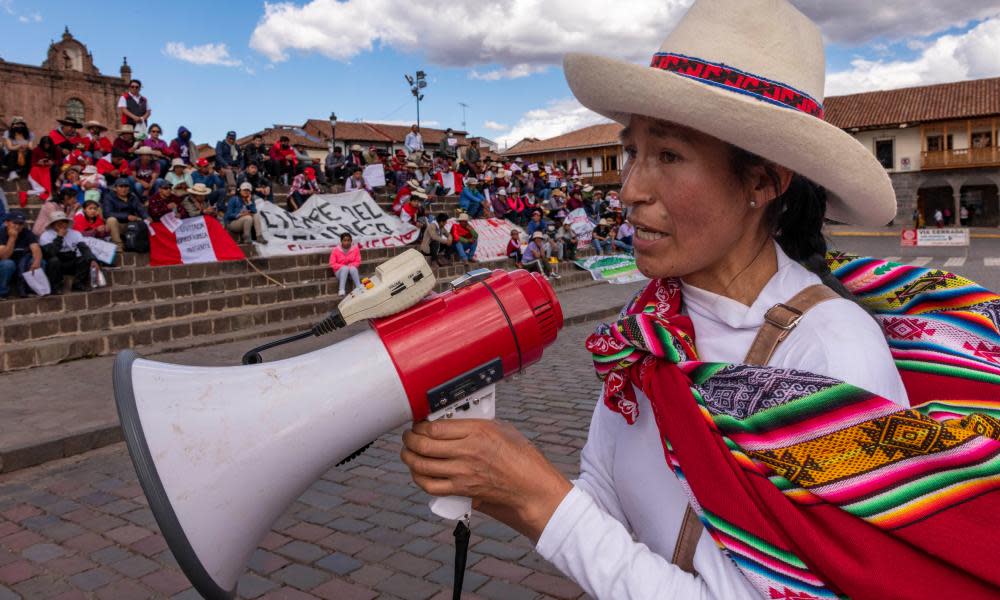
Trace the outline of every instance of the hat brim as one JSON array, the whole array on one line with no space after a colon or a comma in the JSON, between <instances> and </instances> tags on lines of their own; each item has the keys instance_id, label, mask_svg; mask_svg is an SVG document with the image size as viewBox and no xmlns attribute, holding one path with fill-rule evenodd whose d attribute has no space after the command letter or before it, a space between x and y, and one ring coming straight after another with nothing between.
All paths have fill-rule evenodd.
<instances>
[{"instance_id":1,"label":"hat brim","mask_svg":"<svg viewBox=\"0 0 1000 600\"><path fill-rule=\"evenodd\" d=\"M883 226L896 216L895 194L888 174L868 149L844 131L816 117L670 72L589 54L569 53L564 57L564 73L574 95L584 106L626 126L632 115L642 115L683 125L754 153L804 176L827 190L827 219L863 226Z\"/></svg>"}]
</instances>

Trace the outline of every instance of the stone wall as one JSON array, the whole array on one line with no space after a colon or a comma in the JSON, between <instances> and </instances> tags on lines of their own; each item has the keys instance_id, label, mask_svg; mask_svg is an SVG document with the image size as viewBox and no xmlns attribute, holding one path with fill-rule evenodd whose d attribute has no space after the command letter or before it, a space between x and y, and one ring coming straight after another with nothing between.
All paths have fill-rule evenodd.
<instances>
[{"instance_id":1,"label":"stone wall","mask_svg":"<svg viewBox=\"0 0 1000 600\"><path fill-rule=\"evenodd\" d=\"M120 78L89 74L71 70L55 70L11 63L0 62L0 122L5 127L15 115L24 117L29 127L37 138L57 126L56 119L65 116L67 101L74 97L83 102L85 111L84 120L95 119L112 128L116 120L116 104L118 96L124 92L124 83Z\"/></svg>"}]
</instances>

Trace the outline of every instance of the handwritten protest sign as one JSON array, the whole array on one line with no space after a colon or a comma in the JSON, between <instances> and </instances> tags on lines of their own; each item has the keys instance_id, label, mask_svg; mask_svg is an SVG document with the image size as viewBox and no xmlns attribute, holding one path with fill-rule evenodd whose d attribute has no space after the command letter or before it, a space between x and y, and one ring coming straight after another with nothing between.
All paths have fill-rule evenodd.
<instances>
[{"instance_id":1,"label":"handwritten protest sign","mask_svg":"<svg viewBox=\"0 0 1000 600\"><path fill-rule=\"evenodd\" d=\"M113 243L92 237L84 237L83 242L87 244L95 258L101 263L110 265L114 263L114 259L117 252L117 246Z\"/></svg>"},{"instance_id":2,"label":"handwritten protest sign","mask_svg":"<svg viewBox=\"0 0 1000 600\"><path fill-rule=\"evenodd\" d=\"M564 220L569 223L571 228L577 236L577 244L579 249L583 249L590 246L592 238L592 232L594 225L587 215L583 207L570 212Z\"/></svg>"},{"instance_id":3,"label":"handwritten protest sign","mask_svg":"<svg viewBox=\"0 0 1000 600\"><path fill-rule=\"evenodd\" d=\"M367 185L372 188L383 187L386 185L384 166L380 163L365 166L362 176Z\"/></svg>"},{"instance_id":4,"label":"handwritten protest sign","mask_svg":"<svg viewBox=\"0 0 1000 600\"><path fill-rule=\"evenodd\" d=\"M269 243L257 245L257 253L262 256L270 256L316 252L329 252L338 244L342 233L349 233L361 248L375 248L405 245L416 241L419 231L416 227L402 222L398 217L385 213L363 189L339 194L319 194L311 196L298 210L290 213L271 203L264 201L257 201L257 210L261 217L263 228L263 237Z\"/></svg>"}]
</instances>

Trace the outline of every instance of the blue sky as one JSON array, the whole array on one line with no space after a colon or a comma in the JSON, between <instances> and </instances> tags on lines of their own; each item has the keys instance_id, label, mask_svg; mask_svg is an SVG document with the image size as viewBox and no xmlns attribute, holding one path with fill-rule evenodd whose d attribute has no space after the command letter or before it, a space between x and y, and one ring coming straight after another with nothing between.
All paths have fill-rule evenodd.
<instances>
[{"instance_id":1,"label":"blue sky","mask_svg":"<svg viewBox=\"0 0 1000 600\"><path fill-rule=\"evenodd\" d=\"M290 3L174 1L153 12L149 4L119 1L81 3L62 0L0 0L0 57L11 62L41 64L51 39L58 39L65 25L90 49L100 71L115 75L125 55L153 105L153 117L168 133L185 124L200 142L215 142L230 128L243 134L278 123L300 124L307 118L325 118L333 109L341 120L408 122L415 120L415 106L402 74L424 69L429 77L420 118L427 125L461 127L461 102L468 103L467 129L493 139L515 141L526 135L545 137L594 122L597 117L574 102L557 63L563 51L583 49L637 61L650 54L687 7L689 0L635 0L624 8L613 2L499 0L494 4L427 1L420 4L391 0L315 0ZM968 0L943 13L937 0L882 1L901 9L872 16L869 2L842 0L835 10L818 0L794 2L821 25L827 40L828 94L1000 75L1000 9L987 2ZM549 23L539 23L544 9L554 11ZM579 14L566 18L568 5Z\"/></svg>"}]
</instances>

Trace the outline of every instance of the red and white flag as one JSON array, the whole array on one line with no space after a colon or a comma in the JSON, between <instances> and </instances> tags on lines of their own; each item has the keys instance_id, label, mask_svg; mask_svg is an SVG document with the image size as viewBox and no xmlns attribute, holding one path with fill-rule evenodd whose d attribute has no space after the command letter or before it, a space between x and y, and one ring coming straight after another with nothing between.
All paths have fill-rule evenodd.
<instances>
[{"instance_id":1,"label":"red and white flag","mask_svg":"<svg viewBox=\"0 0 1000 600\"><path fill-rule=\"evenodd\" d=\"M150 223L150 265L155 266L201 263L245 259L244 253L219 221L213 217L200 216L181 220L176 219Z\"/></svg>"},{"instance_id":2,"label":"red and white flag","mask_svg":"<svg viewBox=\"0 0 1000 600\"><path fill-rule=\"evenodd\" d=\"M32 167L29 173L28 181L32 188L30 195L38 195L40 199L44 201L51 197L52 193L51 169L47 166L36 165Z\"/></svg>"}]
</instances>

